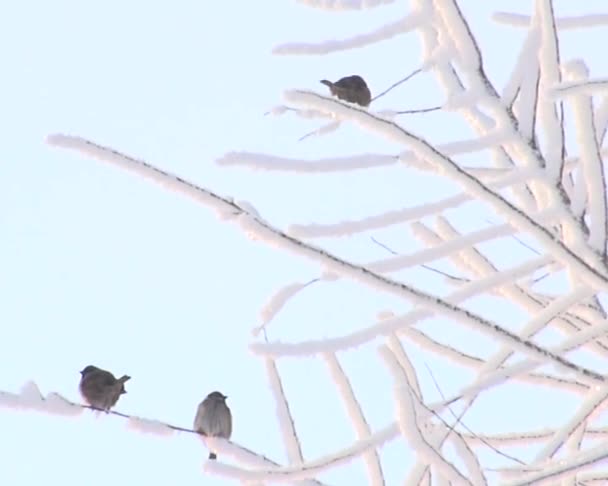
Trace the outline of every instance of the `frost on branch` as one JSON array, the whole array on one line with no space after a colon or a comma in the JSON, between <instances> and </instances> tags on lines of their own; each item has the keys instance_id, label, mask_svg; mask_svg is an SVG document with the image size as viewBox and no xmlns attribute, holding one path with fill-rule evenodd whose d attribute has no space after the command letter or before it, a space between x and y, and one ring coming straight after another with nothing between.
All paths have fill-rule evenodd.
<instances>
[{"instance_id":1,"label":"frost on branch","mask_svg":"<svg viewBox=\"0 0 608 486\"><path fill-rule=\"evenodd\" d=\"M607 210L603 144L608 125L607 73L590 73L585 52L577 52L577 60L563 59L561 32L606 25L607 15L560 16L551 0L535 0L527 15L498 12L491 18L506 32L525 32L509 75L499 83L486 70L485 56L496 54L475 38L466 13L455 0L412 0L410 10L385 25L370 25L367 32L340 40L316 39L279 45L273 52L283 55L326 55L345 50L360 50L399 37L402 42L417 34L421 45L420 75L434 77L442 92L433 116L435 132L396 116L399 110L375 99L367 110L331 97L319 90L286 89L283 102L271 114L296 113L283 122L298 123L304 118L320 123L316 132L325 143L348 127L400 146L397 152L373 150L345 157L317 155L315 161L246 152L228 153L217 162L228 170L241 168L290 173L305 185L310 174L401 171L414 181L419 175L452 185L456 191L423 203L410 196L423 193L403 187L404 204L381 211L364 211L328 222L294 221L283 230L263 218L250 203L239 203L120 152L77 137L56 134L47 139L52 146L76 150L132 172L215 210L220 220L233 223L249 237L317 264L321 278L313 293L322 305L322 290L353 281L369 291L369 301L392 297L393 309L382 308L375 323L364 317L350 322L348 331L315 335L300 329L305 338L289 339L283 312L309 293L307 280L297 275L262 303L250 350L263 360L276 409L266 414L278 423L286 465L228 443L217 446L238 464L206 463L206 472L244 480L269 483L316 482L321 473L362 463L368 484L385 485L395 470L406 484L596 484L608 481L608 474L600 468L608 449L608 430L599 420L607 400L608 319L603 304L608 284L606 260ZM308 411L290 396L289 378L279 372L288 360L306 369L308 359L323 362L352 430L352 440L321 456L306 446L297 415ZM333 11L379 8L389 1L302 0L299 7ZM47 410L46 402L31 390L23 396L0 395L0 403ZM374 383L361 382L345 362L359 352L362 357ZM370 248L357 258L328 249L351 243L360 250L364 239ZM385 459L386 450L397 442L407 449L411 461ZM129 427L138 431L164 431L160 422L132 419ZM389 399L393 405L381 423L370 419L370 410ZM358 195L357 208L387 188L370 184L366 192ZM303 319L322 319L312 304ZM437 387L433 386L427 362L436 367ZM530 428L534 411L544 423ZM316 433L332 434L331 426ZM361 300L347 302L356 309ZM436 132L452 137L439 139Z\"/></svg>"}]
</instances>

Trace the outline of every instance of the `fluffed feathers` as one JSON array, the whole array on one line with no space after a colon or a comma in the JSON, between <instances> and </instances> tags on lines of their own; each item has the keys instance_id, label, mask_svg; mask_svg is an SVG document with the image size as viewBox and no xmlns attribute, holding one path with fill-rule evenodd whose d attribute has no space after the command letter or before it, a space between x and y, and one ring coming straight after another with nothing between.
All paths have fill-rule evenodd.
<instances>
[{"instance_id":1,"label":"fluffed feathers","mask_svg":"<svg viewBox=\"0 0 608 486\"><path fill-rule=\"evenodd\" d=\"M132 377L125 375L118 379L110 372L96 367L90 364L81 371L81 378L79 386L80 393L85 401L93 407L102 410L109 411L117 402L121 394L127 393L124 384Z\"/></svg>"},{"instance_id":2,"label":"fluffed feathers","mask_svg":"<svg viewBox=\"0 0 608 486\"><path fill-rule=\"evenodd\" d=\"M219 392L216 391L211 393L199 404L194 421L194 430L207 437L219 437L229 439L232 432L232 419L231 412L225 401L227 397ZM209 459L213 460L217 458L215 452L210 452Z\"/></svg>"},{"instance_id":3,"label":"fluffed feathers","mask_svg":"<svg viewBox=\"0 0 608 486\"><path fill-rule=\"evenodd\" d=\"M371 93L364 79L358 75L352 75L350 76L344 77L334 83L328 80L321 80L320 82L328 86L330 90L331 94L345 101L358 104L364 107L368 107L371 102Z\"/></svg>"}]
</instances>

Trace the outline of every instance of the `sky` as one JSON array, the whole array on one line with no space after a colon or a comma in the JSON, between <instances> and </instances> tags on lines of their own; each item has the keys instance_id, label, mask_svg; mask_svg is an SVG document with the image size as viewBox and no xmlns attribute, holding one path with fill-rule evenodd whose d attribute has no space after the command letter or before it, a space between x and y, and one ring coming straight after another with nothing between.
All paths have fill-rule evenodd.
<instances>
[{"instance_id":1,"label":"sky","mask_svg":"<svg viewBox=\"0 0 608 486\"><path fill-rule=\"evenodd\" d=\"M409 7L403 2L376 9L345 13L323 12L293 1L239 2L155 2L107 0L103 5L66 0L39 2L25 0L4 5L0 17L0 54L4 73L0 93L0 269L0 323L0 390L16 392L30 379L45 393L56 392L78 402L79 371L90 363L132 378L116 410L190 428L198 403L213 389L226 393L234 418L233 441L285 464L286 458L263 360L249 350L264 302L283 285L317 278L322 271L316 264L257 242L201 205L104 163L44 144L50 133L76 134L139 158L216 192L249 202L275 227L352 219L438 199L457 192L456 186L402 166L328 174L281 173L220 166L215 161L229 151L248 151L306 160L364 153L398 154L400 147L350 125L328 136L297 140L323 122L265 115L289 88L326 90L318 81L359 73L376 94L420 66L421 59L419 38L413 32L365 48L318 56L281 56L271 54L277 44L341 39L372 30L403 15ZM0 408L0 485L75 484L222 485L232 481L202 475L207 452L198 438L183 433L167 438L133 432L121 418L84 414L68 418ZM268 340L289 342L336 337L373 323L381 310L408 311L410 304L351 282L313 284L288 305L268 328ZM356 437L323 360L316 356L277 361L307 460L348 446ZM504 86L524 31L490 21L492 11L517 9L528 14L526 2L462 0L460 4L486 55L485 68L498 87ZM546 411L551 392L531 407L526 388L503 387L471 413L468 425L488 431L509 431L513 422L523 429L559 423L559 417L576 404L565 401ZM373 430L386 426L394 415L390 376L377 355L377 342L339 355ZM375 236L401 253L417 248L406 226L346 238L313 240L344 258L360 262L389 256L369 238ZM378 101L378 108L409 109L436 106L443 96L430 74L421 74ZM453 114L410 115L403 123L435 144L474 136ZM564 33L564 59L585 55L596 77L607 71L599 50L602 29ZM429 364L447 396L472 378L472 374L406 343L414 362ZM414 458L406 443L400 440L381 449L387 484L398 484ZM330 484L366 484L362 460L319 476ZM477 209L452 215L461 230L487 225L488 211ZM400 275L427 289L441 289L442 279L419 267ZM603 1L586 1L584 12L576 2L555 2L558 13L607 12ZM488 339L443 326L446 336L478 350L487 345ZM521 321L525 316L506 304L500 319ZM481 312L503 305L496 300L476 303ZM427 376L426 392L439 396ZM430 328L446 321L429 319Z\"/></svg>"}]
</instances>

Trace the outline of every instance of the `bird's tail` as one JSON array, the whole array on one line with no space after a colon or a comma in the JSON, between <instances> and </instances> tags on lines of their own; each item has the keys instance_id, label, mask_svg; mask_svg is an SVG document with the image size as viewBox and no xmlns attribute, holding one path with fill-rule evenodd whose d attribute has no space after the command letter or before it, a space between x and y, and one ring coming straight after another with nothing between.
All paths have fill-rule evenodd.
<instances>
[{"instance_id":1,"label":"bird's tail","mask_svg":"<svg viewBox=\"0 0 608 486\"><path fill-rule=\"evenodd\" d=\"M122 377L117 380L117 382L120 388L120 394L125 394L128 392L125 390L124 383L131 379L131 377L127 375L123 375Z\"/></svg>"},{"instance_id":2,"label":"bird's tail","mask_svg":"<svg viewBox=\"0 0 608 486\"><path fill-rule=\"evenodd\" d=\"M321 83L327 86L331 89L333 85L334 84L330 81L325 79L324 80L320 80L320 84Z\"/></svg>"},{"instance_id":3,"label":"bird's tail","mask_svg":"<svg viewBox=\"0 0 608 486\"><path fill-rule=\"evenodd\" d=\"M210 451L209 458L211 460L215 460L217 459L217 455L215 453L211 452Z\"/></svg>"}]
</instances>

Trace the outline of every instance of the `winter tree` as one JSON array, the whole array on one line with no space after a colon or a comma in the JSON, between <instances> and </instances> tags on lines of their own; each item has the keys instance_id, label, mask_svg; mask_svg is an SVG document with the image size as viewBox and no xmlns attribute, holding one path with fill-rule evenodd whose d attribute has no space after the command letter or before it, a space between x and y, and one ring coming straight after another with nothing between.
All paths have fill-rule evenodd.
<instances>
[{"instance_id":1,"label":"winter tree","mask_svg":"<svg viewBox=\"0 0 608 486\"><path fill-rule=\"evenodd\" d=\"M51 133L46 142L54 149L76 151L182 195L217 216L217 225L233 225L255 245L265 245L315 269L311 279L296 273L259 304L259 316L252 316L250 351L261 364L275 409L256 411L260 421L274 422L279 432L283 456L275 456L254 442L207 440L205 445L217 449L219 460L204 462L204 474L236 479L245 484L509 484L608 484L604 439L608 433L601 416L608 393L604 372L608 349L605 291L608 287L606 189L602 147L608 125L608 80L590 73L598 56L587 36L600 46L608 15L593 13L585 2L575 5L549 0L526 2L527 13L495 12L490 19L499 39L510 39L511 57L497 58L497 45L492 36L481 39L469 14L479 3L453 0L411 0L408 5L387 0L299 0L299 9L318 9L331 23L388 9L399 13L391 22L339 39L320 39L311 24L309 39L277 45L273 54L307 59L373 50L374 70L364 63L348 72L326 73L333 81L353 73L365 77L374 99L367 108L333 97L321 83L306 89L290 86L264 119L277 134L302 132L293 149L317 155L297 158L278 153L229 152L216 162L225 171L257 171L247 176L253 185L274 172L287 174L310 193L308 221L292 220L283 224L237 193L228 195L121 149L75 134ZM79 415L82 406L55 393L42 394L32 382L20 393L2 392L1 405L61 415ZM132 430L166 436L190 432L163 420L112 412L125 418ZM318 310L327 300L344 310L339 324ZM396 188L393 207L381 208L377 200ZM418 53L412 60L398 56L405 42ZM297 391L309 371L311 383L305 396ZM365 190L348 193L342 186L365 184ZM321 368L328 383L315 385ZM242 276L255 286L256 275ZM379 86L392 75L395 83Z\"/></svg>"}]
</instances>

